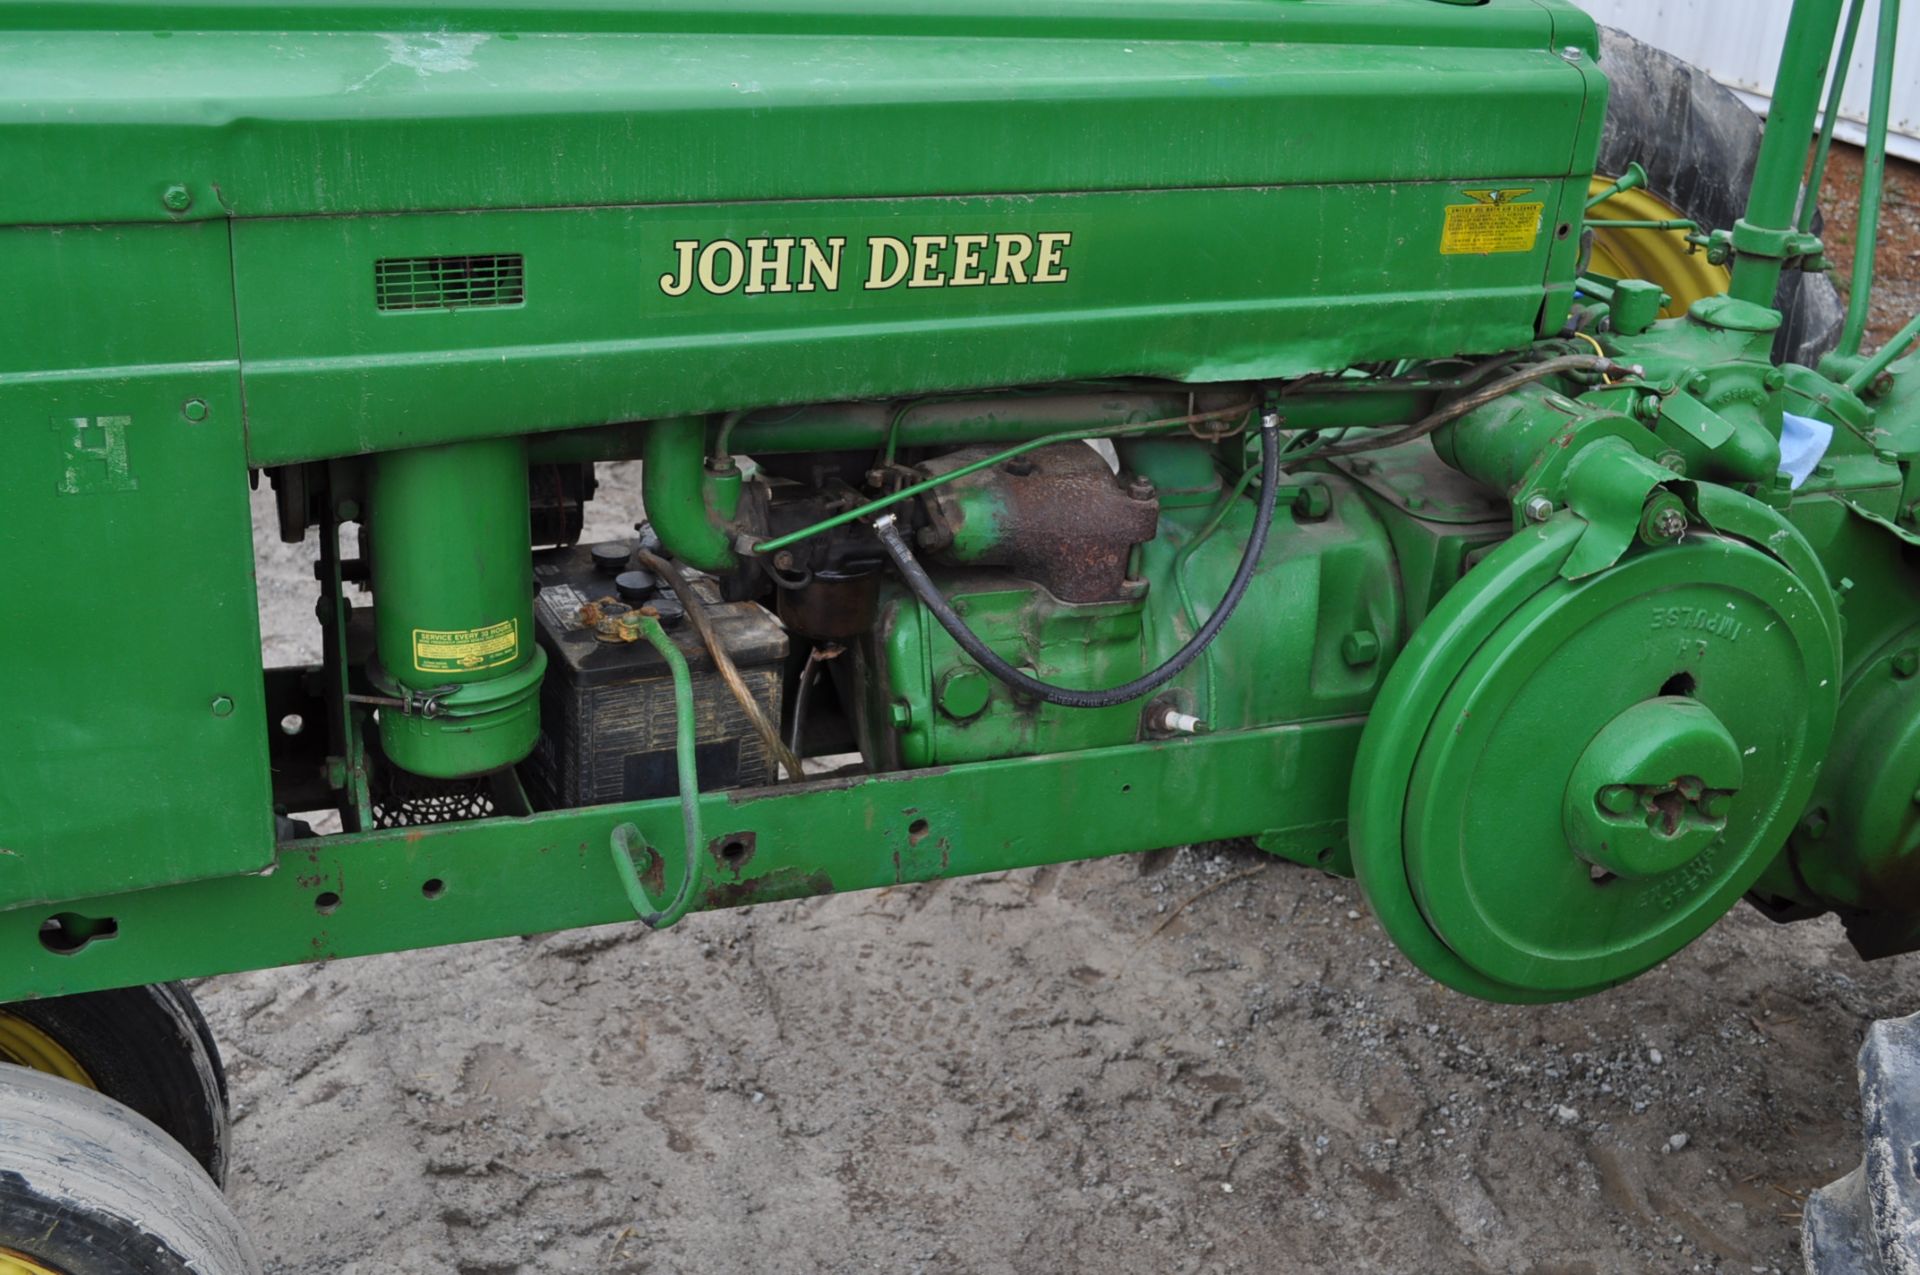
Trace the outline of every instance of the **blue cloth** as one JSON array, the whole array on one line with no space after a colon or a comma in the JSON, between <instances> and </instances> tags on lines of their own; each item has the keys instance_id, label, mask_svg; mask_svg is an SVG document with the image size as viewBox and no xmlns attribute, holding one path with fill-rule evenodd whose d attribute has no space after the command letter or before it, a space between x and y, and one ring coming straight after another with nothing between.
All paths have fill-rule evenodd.
<instances>
[{"instance_id":1,"label":"blue cloth","mask_svg":"<svg viewBox=\"0 0 1920 1275\"><path fill-rule=\"evenodd\" d=\"M1791 476L1791 488L1797 490L1808 478L1827 452L1833 437L1833 426L1820 421L1791 414L1783 414L1780 469Z\"/></svg>"}]
</instances>

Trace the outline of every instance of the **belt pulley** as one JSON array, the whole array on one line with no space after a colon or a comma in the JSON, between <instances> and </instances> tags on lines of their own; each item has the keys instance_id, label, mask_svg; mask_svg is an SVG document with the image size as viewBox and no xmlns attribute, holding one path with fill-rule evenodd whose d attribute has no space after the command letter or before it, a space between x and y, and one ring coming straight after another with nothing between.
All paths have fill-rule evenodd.
<instances>
[{"instance_id":1,"label":"belt pulley","mask_svg":"<svg viewBox=\"0 0 1920 1275\"><path fill-rule=\"evenodd\" d=\"M1385 683L1364 733L1351 793L1352 836L1358 877L1383 925L1413 961L1445 984L1486 998L1518 1002L1569 999L1624 982L1680 949L1734 904L1776 853L1805 801L1834 723L1839 629L1832 594L1806 542L1768 507L1720 487L1678 483L1691 503L1689 532L1661 544L1641 542L1598 571L1574 552L1596 527L1571 511L1521 531L1470 573L1419 627ZM1673 491L1648 494L1672 509Z\"/></svg>"}]
</instances>

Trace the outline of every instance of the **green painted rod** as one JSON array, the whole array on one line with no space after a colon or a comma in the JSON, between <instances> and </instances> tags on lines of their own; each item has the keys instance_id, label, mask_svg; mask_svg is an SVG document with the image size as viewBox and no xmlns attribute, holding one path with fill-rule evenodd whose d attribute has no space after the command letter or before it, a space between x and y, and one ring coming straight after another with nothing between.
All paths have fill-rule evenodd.
<instances>
[{"instance_id":1,"label":"green painted rod","mask_svg":"<svg viewBox=\"0 0 1920 1275\"><path fill-rule=\"evenodd\" d=\"M682 820L683 847L678 886L671 899L656 898L641 876L632 856L635 848L643 848L662 864L662 890L668 888L673 875L665 870L669 862L661 848L648 846L635 825L623 824L613 833L612 855L626 894L643 923L654 929L670 927L685 916L701 898L705 848L696 765L696 717L689 669L684 655L654 616L641 614L640 633L658 651L668 666L674 691L676 731L675 755Z\"/></svg>"},{"instance_id":2,"label":"green painted rod","mask_svg":"<svg viewBox=\"0 0 1920 1275\"><path fill-rule=\"evenodd\" d=\"M1859 354L1870 316L1872 286L1876 267L1878 233L1885 183L1887 142L1900 8L1899 0L1879 0L1877 43L1852 276L1849 282L1849 303L1837 353L1846 358Z\"/></svg>"},{"instance_id":3,"label":"green painted rod","mask_svg":"<svg viewBox=\"0 0 1920 1275\"><path fill-rule=\"evenodd\" d=\"M1792 229L1806 165L1807 138L1814 132L1841 16L1841 0L1797 0L1793 8L1743 222L1749 232L1784 234ZM1766 307L1773 306L1783 267L1781 254L1736 248L1730 296ZM1743 227L1735 226L1736 242Z\"/></svg>"},{"instance_id":4,"label":"green painted rod","mask_svg":"<svg viewBox=\"0 0 1920 1275\"><path fill-rule=\"evenodd\" d=\"M1861 21L1867 0L1851 0L1840 50L1831 79L1828 97L1814 159L1802 196L1798 227L1801 232L1810 232L1824 178L1834 133L1839 116Z\"/></svg>"},{"instance_id":5,"label":"green painted rod","mask_svg":"<svg viewBox=\"0 0 1920 1275\"><path fill-rule=\"evenodd\" d=\"M1900 358L1915 341L1920 339L1920 315L1915 315L1900 332L1848 378L1846 387L1857 394L1865 389L1895 361Z\"/></svg>"}]
</instances>

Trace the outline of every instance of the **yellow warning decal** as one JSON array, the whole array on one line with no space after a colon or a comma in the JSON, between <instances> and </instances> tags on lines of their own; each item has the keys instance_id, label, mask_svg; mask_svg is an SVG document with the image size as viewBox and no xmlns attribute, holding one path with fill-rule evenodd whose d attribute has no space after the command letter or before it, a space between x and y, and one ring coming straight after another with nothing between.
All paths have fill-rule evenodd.
<instances>
[{"instance_id":1,"label":"yellow warning decal","mask_svg":"<svg viewBox=\"0 0 1920 1275\"><path fill-rule=\"evenodd\" d=\"M1482 255L1531 251L1536 245L1544 213L1544 204L1540 202L1518 202L1520 197L1532 193L1532 188L1466 190L1462 193L1476 202L1446 207L1441 247L1442 255Z\"/></svg>"},{"instance_id":2,"label":"yellow warning decal","mask_svg":"<svg viewBox=\"0 0 1920 1275\"><path fill-rule=\"evenodd\" d=\"M472 672L512 663L518 656L520 643L517 620L508 621L475 629L444 631L413 629L413 655L415 668L422 672Z\"/></svg>"}]
</instances>

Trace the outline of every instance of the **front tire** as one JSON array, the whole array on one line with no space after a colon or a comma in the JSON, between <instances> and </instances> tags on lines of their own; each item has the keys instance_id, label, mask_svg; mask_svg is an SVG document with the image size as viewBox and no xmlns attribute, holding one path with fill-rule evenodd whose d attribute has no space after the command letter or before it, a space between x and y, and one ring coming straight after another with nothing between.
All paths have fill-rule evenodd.
<instances>
[{"instance_id":1,"label":"front tire","mask_svg":"<svg viewBox=\"0 0 1920 1275\"><path fill-rule=\"evenodd\" d=\"M211 1032L188 990L178 982L0 1004L0 1061L58 1077L99 1091L141 1115L175 1139L218 1184L224 1184L229 1155L230 1119L226 1077Z\"/></svg>"},{"instance_id":2,"label":"front tire","mask_svg":"<svg viewBox=\"0 0 1920 1275\"><path fill-rule=\"evenodd\" d=\"M260 1275L260 1261L223 1195L193 1159L153 1123L99 1093L44 1073L0 1067L0 1270L19 1269L30 1275Z\"/></svg>"}]
</instances>

